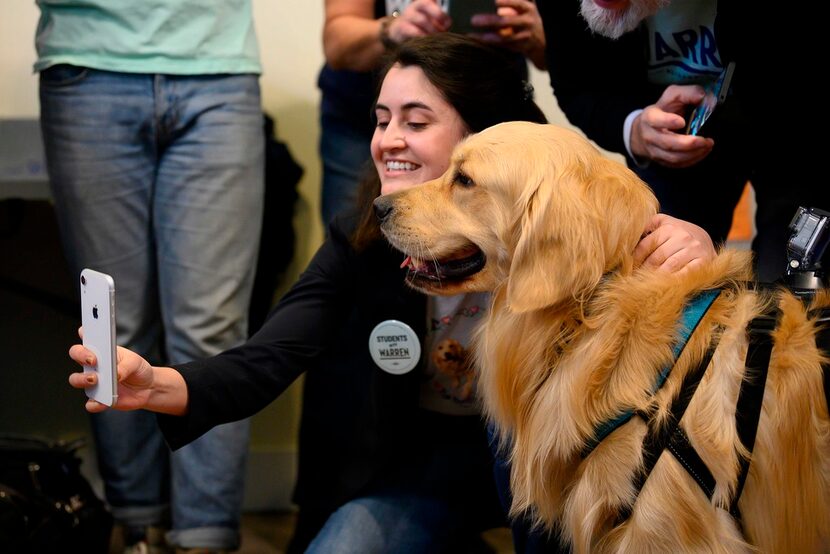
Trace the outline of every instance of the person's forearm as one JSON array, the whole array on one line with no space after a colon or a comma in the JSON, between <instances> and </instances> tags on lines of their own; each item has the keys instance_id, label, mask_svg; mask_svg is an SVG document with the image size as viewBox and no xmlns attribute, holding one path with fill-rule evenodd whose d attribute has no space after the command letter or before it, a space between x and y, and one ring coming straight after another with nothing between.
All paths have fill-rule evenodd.
<instances>
[{"instance_id":1,"label":"person's forearm","mask_svg":"<svg viewBox=\"0 0 830 554\"><path fill-rule=\"evenodd\" d=\"M169 367L161 367L153 366L153 384L145 409L155 412L178 416L185 415L188 411L188 391L186 383L182 375L174 369Z\"/></svg>"},{"instance_id":2,"label":"person's forearm","mask_svg":"<svg viewBox=\"0 0 830 554\"><path fill-rule=\"evenodd\" d=\"M342 15L327 21L324 28L323 41L325 57L328 64L335 69L346 69L356 71L371 71L377 67L385 51L384 47L380 40L381 20L370 19L349 15Z\"/></svg>"}]
</instances>

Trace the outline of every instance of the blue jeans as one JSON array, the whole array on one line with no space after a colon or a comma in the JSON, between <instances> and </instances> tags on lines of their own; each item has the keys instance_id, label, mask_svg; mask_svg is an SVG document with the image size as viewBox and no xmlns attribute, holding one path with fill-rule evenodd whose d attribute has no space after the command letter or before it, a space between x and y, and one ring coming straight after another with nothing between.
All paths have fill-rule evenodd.
<instances>
[{"instance_id":1,"label":"blue jeans","mask_svg":"<svg viewBox=\"0 0 830 554\"><path fill-rule=\"evenodd\" d=\"M460 554L490 552L479 536L484 530L505 524L493 482L493 466L480 420L475 416L459 417L422 412L419 422L419 429L408 436L407 445L389 452L387 463L363 493L342 505L331 514L306 550L306 554L405 554L450 552Z\"/></svg>"},{"instance_id":2,"label":"blue jeans","mask_svg":"<svg viewBox=\"0 0 830 554\"><path fill-rule=\"evenodd\" d=\"M534 526L530 516L520 515L510 520L515 554L567 554L571 551L568 546L561 543L557 533L545 531ZM512 494L510 488L510 475L511 469L507 450L497 448L499 444L496 428L492 424L487 427L490 445L494 458L493 473L500 502L505 513L509 513L512 503Z\"/></svg>"},{"instance_id":3,"label":"blue jeans","mask_svg":"<svg viewBox=\"0 0 830 554\"><path fill-rule=\"evenodd\" d=\"M321 213L323 224L327 225L337 213L347 210L354 206L361 180L366 171L376 171L370 163L370 147L371 135L360 129L353 127L348 121L328 113L324 105L321 117L321 131L319 149L323 167L321 198ZM370 118L367 112L366 119Z\"/></svg>"},{"instance_id":4,"label":"blue jeans","mask_svg":"<svg viewBox=\"0 0 830 554\"><path fill-rule=\"evenodd\" d=\"M381 554L390 553L403 554L430 553L446 551L446 546L458 522L453 518L449 505L441 499L415 493L401 493L389 492L359 498L345 504L333 513L307 549L305 554Z\"/></svg>"},{"instance_id":5,"label":"blue jeans","mask_svg":"<svg viewBox=\"0 0 830 554\"><path fill-rule=\"evenodd\" d=\"M42 72L40 84L41 120L47 164L64 248L73 275L86 266L111 274L116 284L117 341L156 363L176 363L212 355L243 342L247 334L247 311L254 275L262 213L263 183L263 123L257 75L176 76L114 73L59 64ZM219 427L171 455L150 413L109 411L94 416L92 422L107 498L117 519L128 526L162 523L171 502L172 524L171 543L184 547L234 548L237 544L249 426L247 420Z\"/></svg>"}]
</instances>

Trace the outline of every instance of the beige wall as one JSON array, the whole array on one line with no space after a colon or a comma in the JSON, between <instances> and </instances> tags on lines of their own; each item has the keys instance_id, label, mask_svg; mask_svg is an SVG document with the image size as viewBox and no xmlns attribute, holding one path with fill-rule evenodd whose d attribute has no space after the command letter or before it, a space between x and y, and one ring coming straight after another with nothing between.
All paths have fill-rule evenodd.
<instances>
[{"instance_id":1,"label":"beige wall","mask_svg":"<svg viewBox=\"0 0 830 554\"><path fill-rule=\"evenodd\" d=\"M295 223L298 236L297 255L283 285L282 291L292 282L314 252L322 237L318 213L318 195L320 176L320 166L316 148L318 135L316 74L322 63L321 33L323 16L323 0L253 0L254 12L264 69L262 82L264 110L276 118L279 138L287 143L294 155L305 169ZM39 12L33 0L1 0L3 5L0 20L0 118L37 117L38 109L36 76L30 71L35 58L33 36ZM277 453L284 458L293 454L299 409L298 387L296 387L254 418L252 452ZM564 123L564 118L555 105L547 80L547 75L534 71L532 80L536 89L537 100L553 122ZM78 400L78 411L83 408Z\"/></svg>"}]
</instances>

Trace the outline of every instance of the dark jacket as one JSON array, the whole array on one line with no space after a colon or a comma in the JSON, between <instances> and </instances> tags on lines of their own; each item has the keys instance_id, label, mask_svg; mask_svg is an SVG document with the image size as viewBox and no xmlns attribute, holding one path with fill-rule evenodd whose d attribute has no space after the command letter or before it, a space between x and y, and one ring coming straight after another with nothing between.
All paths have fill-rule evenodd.
<instances>
[{"instance_id":1,"label":"dark jacket","mask_svg":"<svg viewBox=\"0 0 830 554\"><path fill-rule=\"evenodd\" d=\"M281 394L301 373L305 374L298 474L294 500L301 507L296 531L289 552L302 552L334 509L372 488L398 478L417 489L420 485L412 461L428 455L434 445L451 443L458 453L452 464L459 472L442 494L448 496L475 530L503 524L492 476L492 461L482 420L477 417L443 416L418 409L423 366L403 375L390 375L376 366L369 353L369 334L378 323L392 319L407 323L424 343L427 299L404 284L403 256L382 240L357 253L348 240L355 220L335 217L326 240L296 283L274 309L260 331L242 346L208 359L177 366L189 388L189 413L184 417L159 416L160 426L170 446L175 449L187 444L215 425L252 416Z\"/></svg>"},{"instance_id":2,"label":"dark jacket","mask_svg":"<svg viewBox=\"0 0 830 554\"><path fill-rule=\"evenodd\" d=\"M591 32L581 15L578 0L563 0L555 2L539 2L539 9L545 30L547 61L550 80L560 107L570 121L603 148L626 155L623 139L624 120L633 111L655 103L667 86L648 83L648 38L644 24L615 40ZM739 94L715 111L712 121L707 122L707 136L712 136L718 141L719 149L727 148L732 151L741 148L746 137L742 125L746 123L739 104L743 103L745 95ZM724 41L722 35L731 31L722 24L720 14L716 21L719 47ZM723 61L732 60L721 55ZM746 74L742 66L740 73Z\"/></svg>"},{"instance_id":3,"label":"dark jacket","mask_svg":"<svg viewBox=\"0 0 830 554\"><path fill-rule=\"evenodd\" d=\"M797 132L799 103L806 103L805 112L816 129L825 129L826 109L813 108L813 103L805 98L805 81L796 64L801 61L813 67L820 65L818 49L809 47L807 41L818 35L810 25L824 25L795 10L764 10L750 4L733 0L718 0L715 24L715 34L723 66L733 60L737 65L732 81L732 97L713 114L716 135L708 134L720 142L719 149L728 140L730 148L740 148L741 162L766 175L775 172L775 178L783 178L785 171L801 170L801 166L792 162L817 142L806 133ZM613 40L591 32L581 15L579 0L537 2L546 37L546 55L550 81L559 105L569 120L605 149L626 154L622 137L623 123L628 114L656 102L666 87L647 83L647 39L644 26Z\"/></svg>"},{"instance_id":4,"label":"dark jacket","mask_svg":"<svg viewBox=\"0 0 830 554\"><path fill-rule=\"evenodd\" d=\"M644 53L645 38L641 29L626 34L616 41L591 32L580 14L579 0L560 0L552 2L538 2L537 6L543 21L546 38L546 55L550 81L559 105L570 122L584 131L588 137L607 150L625 153L622 132L624 120L633 111L655 102L664 88L648 84L646 57Z\"/></svg>"},{"instance_id":5,"label":"dark jacket","mask_svg":"<svg viewBox=\"0 0 830 554\"><path fill-rule=\"evenodd\" d=\"M812 175L817 144L825 144L802 130L803 123L817 130L825 129L826 112L821 103L805 98L811 88L796 65L804 61L810 68L820 67L816 48L808 47L807 40L821 35L808 27L817 23L798 10L770 10L734 0L718 0L715 24L715 34L722 63L736 62L730 97L718 107L706 124L704 135L714 138L716 148L701 162L689 168L673 169L654 164L646 169L633 168L655 191L663 211L703 226L716 242L725 238L732 220L732 210L747 180L753 183L757 207L755 215L757 234L753 242L759 278L770 281L780 276L786 266L786 244L789 237L788 225L799 205L830 208L830 187L816 183ZM603 148L624 154L632 166L623 144L623 124L627 114L656 102L665 88L648 84L645 27L641 27L614 41L591 32L580 14L579 0L538 2L545 31L547 62L551 83L560 106L568 120Z\"/></svg>"},{"instance_id":6,"label":"dark jacket","mask_svg":"<svg viewBox=\"0 0 830 554\"><path fill-rule=\"evenodd\" d=\"M425 328L425 298L404 285L405 270L398 268L403 256L381 241L358 254L347 240L350 223L337 219L329 228L329 235L295 285L277 305L260 331L243 345L211 358L177 366L187 382L189 394L189 414L183 417L160 416L160 424L170 446L175 449L187 444L215 425L248 417L261 410L279 395L304 371L306 376L296 502L302 505L338 505L357 493L405 440L417 414L420 368L399 377L382 371L371 359L368 347L370 331L379 323L393 318L411 325L423 343Z\"/></svg>"}]
</instances>

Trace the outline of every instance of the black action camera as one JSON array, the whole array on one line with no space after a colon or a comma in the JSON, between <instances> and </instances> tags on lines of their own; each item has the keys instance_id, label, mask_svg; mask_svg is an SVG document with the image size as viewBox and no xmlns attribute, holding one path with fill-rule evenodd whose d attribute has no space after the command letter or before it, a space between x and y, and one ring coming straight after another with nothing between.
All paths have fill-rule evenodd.
<instances>
[{"instance_id":1,"label":"black action camera","mask_svg":"<svg viewBox=\"0 0 830 554\"><path fill-rule=\"evenodd\" d=\"M822 265L822 258L830 241L830 213L816 208L809 208L799 207L788 228L792 233L787 244L787 260L786 283L795 291L811 292L819 288L828 286L826 273Z\"/></svg>"}]
</instances>

